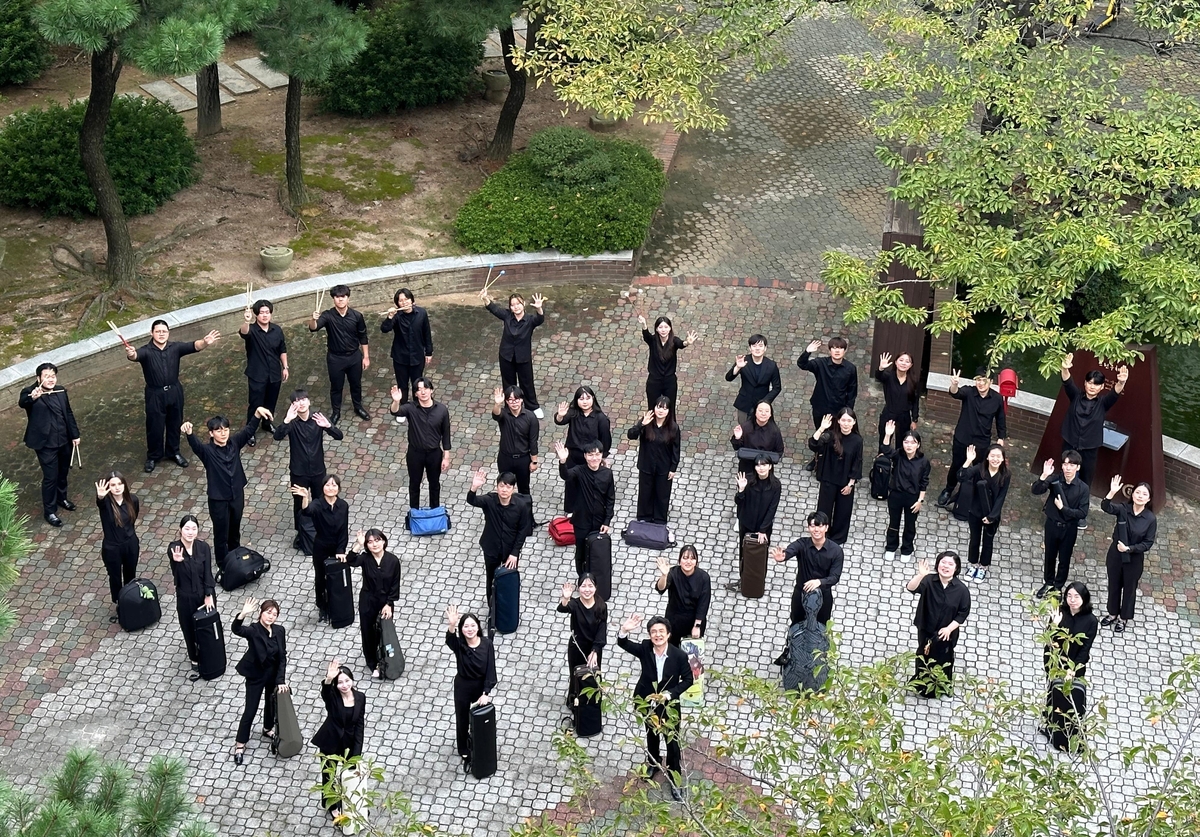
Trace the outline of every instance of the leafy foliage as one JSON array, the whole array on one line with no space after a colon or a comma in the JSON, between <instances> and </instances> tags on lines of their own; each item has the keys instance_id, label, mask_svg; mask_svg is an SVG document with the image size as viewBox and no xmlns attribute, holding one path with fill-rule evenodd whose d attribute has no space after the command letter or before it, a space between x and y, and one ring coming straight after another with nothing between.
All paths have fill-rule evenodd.
<instances>
[{"instance_id":1,"label":"leafy foliage","mask_svg":"<svg viewBox=\"0 0 1200 837\"><path fill-rule=\"evenodd\" d=\"M85 176L80 159L78 137L87 103L78 101L65 108L53 102L48 108L17 112L0 131L0 203L12 206L28 206L44 210L48 214L78 217L96 212L96 201ZM163 103L139 97L115 98L106 132L106 147L109 165L124 209L134 215L149 213L170 199L176 192L197 181L195 148L181 117Z\"/></svg>"},{"instance_id":2,"label":"leafy foliage","mask_svg":"<svg viewBox=\"0 0 1200 837\"><path fill-rule=\"evenodd\" d=\"M514 155L504 167L489 178L461 209L456 222L458 241L474 252L532 251L549 248L580 255L636 248L642 244L666 186L661 163L646 149L634 143L617 140L602 141L576 128L553 128L534 136L525 152Z\"/></svg>"},{"instance_id":3,"label":"leafy foliage","mask_svg":"<svg viewBox=\"0 0 1200 837\"><path fill-rule=\"evenodd\" d=\"M45 42L37 30L31 18L33 0L3 0L0 4L0 86L22 84L37 78L49 63L51 57Z\"/></svg>"},{"instance_id":4,"label":"leafy foliage","mask_svg":"<svg viewBox=\"0 0 1200 837\"><path fill-rule=\"evenodd\" d=\"M18 565L34 550L29 534L29 520L27 516L18 513L18 485L6 478L0 477L0 638L4 637L16 623L16 616L7 599L7 594L16 582L19 574Z\"/></svg>"},{"instance_id":5,"label":"leafy foliage","mask_svg":"<svg viewBox=\"0 0 1200 837\"><path fill-rule=\"evenodd\" d=\"M365 49L340 73L336 83L325 83L318 90L324 95L323 108L347 115L364 117L460 99L479 89L480 82L475 69L484 56L480 39L463 36L447 36L431 33L427 24L409 2L394 2L374 11L359 13L368 29Z\"/></svg>"}]
</instances>

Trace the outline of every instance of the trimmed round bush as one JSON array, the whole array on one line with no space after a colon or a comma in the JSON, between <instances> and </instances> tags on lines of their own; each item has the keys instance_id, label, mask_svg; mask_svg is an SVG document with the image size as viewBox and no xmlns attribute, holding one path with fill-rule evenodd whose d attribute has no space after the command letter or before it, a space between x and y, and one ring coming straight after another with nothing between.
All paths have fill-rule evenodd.
<instances>
[{"instance_id":1,"label":"trimmed round bush","mask_svg":"<svg viewBox=\"0 0 1200 837\"><path fill-rule=\"evenodd\" d=\"M96 203L83 170L79 152L79 136L87 101L78 101L65 108L54 102L46 108L15 112L0 128L0 204L38 208L50 215L82 216L96 213ZM152 212L179 191L197 181L195 146L180 116L164 103L135 96L118 96L113 102L105 140L106 158L126 215L133 216Z\"/></svg>"},{"instance_id":2,"label":"trimmed round bush","mask_svg":"<svg viewBox=\"0 0 1200 837\"><path fill-rule=\"evenodd\" d=\"M456 240L474 253L498 253L553 248L566 253L581 255L638 248L643 243L654 213L661 201L666 182L661 163L643 146L620 140L601 140L574 128L552 128L533 136L526 151L515 155L466 202L456 218Z\"/></svg>"},{"instance_id":3,"label":"trimmed round bush","mask_svg":"<svg viewBox=\"0 0 1200 837\"><path fill-rule=\"evenodd\" d=\"M442 36L431 32L419 13L408 2L395 2L375 10L357 12L368 26L367 46L354 62L317 89L323 95L322 108L348 116L367 117L463 98L481 88L482 82L475 69L483 59L483 45L475 38Z\"/></svg>"},{"instance_id":4,"label":"trimmed round bush","mask_svg":"<svg viewBox=\"0 0 1200 837\"><path fill-rule=\"evenodd\" d=\"M41 36L31 18L33 0L0 0L0 86L22 84L37 78L48 65L51 57L47 44Z\"/></svg>"}]
</instances>

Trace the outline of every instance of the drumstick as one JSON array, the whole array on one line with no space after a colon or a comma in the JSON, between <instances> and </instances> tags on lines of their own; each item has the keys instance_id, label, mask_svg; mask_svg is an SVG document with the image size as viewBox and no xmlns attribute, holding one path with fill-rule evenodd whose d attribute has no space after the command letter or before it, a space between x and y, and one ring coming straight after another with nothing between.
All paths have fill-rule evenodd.
<instances>
[{"instance_id":1,"label":"drumstick","mask_svg":"<svg viewBox=\"0 0 1200 837\"><path fill-rule=\"evenodd\" d=\"M253 286L252 282L247 282L246 301L246 307L249 308L252 306L253 298Z\"/></svg>"},{"instance_id":2,"label":"drumstick","mask_svg":"<svg viewBox=\"0 0 1200 837\"><path fill-rule=\"evenodd\" d=\"M123 336L120 332L117 326L110 320L107 323L112 331L117 334L117 335L122 342L126 348L131 348L130 344Z\"/></svg>"},{"instance_id":3,"label":"drumstick","mask_svg":"<svg viewBox=\"0 0 1200 837\"><path fill-rule=\"evenodd\" d=\"M490 283L485 282L484 292L486 293L498 280L506 274L506 270L501 270L494 279L490 281Z\"/></svg>"},{"instance_id":4,"label":"drumstick","mask_svg":"<svg viewBox=\"0 0 1200 837\"><path fill-rule=\"evenodd\" d=\"M492 271L494 268L494 264L490 264L488 273L485 278L485 282L481 295L487 292L488 289Z\"/></svg>"},{"instance_id":5,"label":"drumstick","mask_svg":"<svg viewBox=\"0 0 1200 837\"><path fill-rule=\"evenodd\" d=\"M77 457L78 460L78 467L82 470L82 461L80 449L78 445L74 445L73 448L71 460L71 463L75 463Z\"/></svg>"},{"instance_id":6,"label":"drumstick","mask_svg":"<svg viewBox=\"0 0 1200 837\"><path fill-rule=\"evenodd\" d=\"M319 289L316 304L316 306L314 310L319 312L324 300L325 288Z\"/></svg>"}]
</instances>

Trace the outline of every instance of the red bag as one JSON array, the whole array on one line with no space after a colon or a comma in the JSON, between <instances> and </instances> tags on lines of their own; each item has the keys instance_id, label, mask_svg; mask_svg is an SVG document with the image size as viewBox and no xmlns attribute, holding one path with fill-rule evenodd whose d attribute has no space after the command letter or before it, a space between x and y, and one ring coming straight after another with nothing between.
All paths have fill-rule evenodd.
<instances>
[{"instance_id":1,"label":"red bag","mask_svg":"<svg viewBox=\"0 0 1200 837\"><path fill-rule=\"evenodd\" d=\"M562 516L553 518L548 525L548 532L554 543L560 546L570 546L575 544L575 535L571 521L568 517Z\"/></svg>"}]
</instances>

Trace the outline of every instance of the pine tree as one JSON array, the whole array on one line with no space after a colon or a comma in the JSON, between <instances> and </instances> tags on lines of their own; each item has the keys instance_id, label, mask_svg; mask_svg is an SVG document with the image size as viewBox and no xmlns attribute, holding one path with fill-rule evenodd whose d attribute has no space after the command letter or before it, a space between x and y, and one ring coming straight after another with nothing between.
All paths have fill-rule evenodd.
<instances>
[{"instance_id":1,"label":"pine tree","mask_svg":"<svg viewBox=\"0 0 1200 837\"><path fill-rule=\"evenodd\" d=\"M19 575L18 564L32 552L33 545L28 533L29 517L18 512L18 485L6 478L0 477L0 638L6 635L16 623L16 616L7 598L7 593L15 584Z\"/></svg>"}]
</instances>

